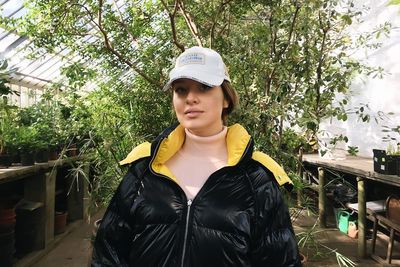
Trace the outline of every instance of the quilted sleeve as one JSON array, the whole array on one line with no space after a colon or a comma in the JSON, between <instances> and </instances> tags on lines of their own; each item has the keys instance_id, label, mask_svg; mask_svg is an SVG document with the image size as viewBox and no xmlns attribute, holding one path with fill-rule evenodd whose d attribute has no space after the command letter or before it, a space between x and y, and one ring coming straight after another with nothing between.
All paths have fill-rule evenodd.
<instances>
[{"instance_id":1,"label":"quilted sleeve","mask_svg":"<svg viewBox=\"0 0 400 267\"><path fill-rule=\"evenodd\" d=\"M128 172L123 179L117 189L104 215L96 236L93 247L92 263L91 264L92 267L107 267L111 266L120 267L128 267L129 265L130 241L134 233L129 222L129 214L132 203L136 194L136 184L137 178L130 172Z\"/></svg>"},{"instance_id":2,"label":"quilted sleeve","mask_svg":"<svg viewBox=\"0 0 400 267\"><path fill-rule=\"evenodd\" d=\"M272 266L277 267L281 266L290 267L301 266L296 238L294 233L289 214L288 209L284 201L283 196L276 182L272 180L257 188L257 197L258 211L254 236L254 247L252 253L252 266Z\"/></svg>"}]
</instances>

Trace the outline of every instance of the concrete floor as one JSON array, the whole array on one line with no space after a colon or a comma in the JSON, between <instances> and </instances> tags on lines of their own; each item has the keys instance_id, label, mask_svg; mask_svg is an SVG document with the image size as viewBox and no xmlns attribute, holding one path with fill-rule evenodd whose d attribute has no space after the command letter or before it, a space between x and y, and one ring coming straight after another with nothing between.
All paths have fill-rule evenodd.
<instances>
[{"instance_id":1,"label":"concrete floor","mask_svg":"<svg viewBox=\"0 0 400 267\"><path fill-rule=\"evenodd\" d=\"M308 248L300 248L300 251L308 257L307 267L318 267L322 266L327 267L339 266L336 252L345 256L355 263L355 266L367 267L384 266L369 258L371 247L371 238L367 239L367 259L358 260L358 240L349 237L345 234L341 233L335 226L335 222L330 218L327 223L330 228L324 229L316 228L315 240L320 244L317 248L311 246ZM315 216L308 216L305 214L301 214L296 220L293 225L296 233L304 232L312 228L316 221ZM378 236L376 246L376 253L381 257L386 258L387 245L388 237L378 231ZM388 266L400 266L400 242L395 242L393 252L393 256L392 265ZM323 247L325 246L329 248L329 249Z\"/></svg>"},{"instance_id":2,"label":"concrete floor","mask_svg":"<svg viewBox=\"0 0 400 267\"><path fill-rule=\"evenodd\" d=\"M91 223L83 222L66 236L62 240L58 245L45 256L35 263L32 267L84 267L89 266L89 262L91 254L91 240L93 229L93 222L102 217L104 211L102 210L97 213L90 219Z\"/></svg>"},{"instance_id":3,"label":"concrete floor","mask_svg":"<svg viewBox=\"0 0 400 267\"><path fill-rule=\"evenodd\" d=\"M84 267L88 266L89 257L91 248L90 245L90 239L93 229L92 224L81 223L81 226L77 227L60 242L57 246L39 261L31 267ZM357 240L350 238L347 235L340 233L337 229L331 228L323 231L316 235L317 240L321 244L337 250L340 253L348 257L356 263L356 266L368 267L383 266L370 259L360 260L357 259ZM308 257L307 267L318 267L322 266L327 267L339 266L337 262L335 254L320 246L318 249L313 248L300 250ZM303 215L299 217L294 224L295 231L298 233L307 230L315 223L315 218ZM386 252L386 244L382 234L378 241L377 251L380 255L384 256ZM396 263L400 264L400 245L397 241L394 246L395 250ZM92 218L92 222L101 217L102 213L101 211ZM367 246L370 248L370 239Z\"/></svg>"}]
</instances>

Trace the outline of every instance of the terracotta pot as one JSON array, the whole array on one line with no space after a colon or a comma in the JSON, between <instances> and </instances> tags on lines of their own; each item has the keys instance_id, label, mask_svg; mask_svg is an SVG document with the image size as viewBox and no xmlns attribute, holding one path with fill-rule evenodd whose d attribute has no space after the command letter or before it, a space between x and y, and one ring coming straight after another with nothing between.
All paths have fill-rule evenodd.
<instances>
[{"instance_id":1,"label":"terracotta pot","mask_svg":"<svg viewBox=\"0 0 400 267\"><path fill-rule=\"evenodd\" d=\"M78 155L78 149L76 144L72 144L67 148L66 153L68 157L73 157Z\"/></svg>"},{"instance_id":2,"label":"terracotta pot","mask_svg":"<svg viewBox=\"0 0 400 267\"><path fill-rule=\"evenodd\" d=\"M67 219L68 213L66 212L57 212L55 213L54 226L54 234L60 234L64 232L65 232L67 223Z\"/></svg>"},{"instance_id":3,"label":"terracotta pot","mask_svg":"<svg viewBox=\"0 0 400 267\"><path fill-rule=\"evenodd\" d=\"M15 217L16 219L15 209L13 208L0 208L0 225L11 225L15 224L16 220Z\"/></svg>"},{"instance_id":4,"label":"terracotta pot","mask_svg":"<svg viewBox=\"0 0 400 267\"><path fill-rule=\"evenodd\" d=\"M96 237L97 233L98 230L102 221L102 219L99 219L95 221L94 224L94 228L92 232L92 237L91 239L92 243L93 243Z\"/></svg>"},{"instance_id":5,"label":"terracotta pot","mask_svg":"<svg viewBox=\"0 0 400 267\"><path fill-rule=\"evenodd\" d=\"M305 267L307 262L307 258L304 254L300 253L301 266L304 267Z\"/></svg>"},{"instance_id":6,"label":"terracotta pot","mask_svg":"<svg viewBox=\"0 0 400 267\"><path fill-rule=\"evenodd\" d=\"M49 151L49 160L58 160L59 156L58 149L53 147L54 148L50 148Z\"/></svg>"}]
</instances>

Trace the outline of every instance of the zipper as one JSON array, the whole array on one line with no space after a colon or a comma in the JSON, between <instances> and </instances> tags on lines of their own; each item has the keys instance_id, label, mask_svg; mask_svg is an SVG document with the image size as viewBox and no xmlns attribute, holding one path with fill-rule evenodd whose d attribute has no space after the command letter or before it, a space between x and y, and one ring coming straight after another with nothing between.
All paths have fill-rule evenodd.
<instances>
[{"instance_id":1,"label":"zipper","mask_svg":"<svg viewBox=\"0 0 400 267\"><path fill-rule=\"evenodd\" d=\"M186 220L184 236L183 249L182 253L181 266L182 267L184 266L184 264L186 249L188 236L189 220L190 213L192 201L190 198L187 202L187 209Z\"/></svg>"},{"instance_id":2,"label":"zipper","mask_svg":"<svg viewBox=\"0 0 400 267\"><path fill-rule=\"evenodd\" d=\"M185 227L184 235L183 246L181 261L181 266L183 267L185 258L188 235L189 221L191 206L193 201L194 200L191 199L187 200L187 209ZM155 152L150 162L149 168L151 173L159 177L162 177L167 179L171 181L177 185L183 194L183 195L186 200L186 196L185 193L181 187L173 180L169 177L164 175L160 175L160 174L154 172L152 168L152 164L155 158L157 152L161 144L162 140L160 141L159 141L156 147Z\"/></svg>"},{"instance_id":3,"label":"zipper","mask_svg":"<svg viewBox=\"0 0 400 267\"><path fill-rule=\"evenodd\" d=\"M181 267L184 267L185 257L187 245L188 238L189 224L190 215L191 207L193 200L188 198L187 203L187 209L185 227L184 235L183 246L181 261ZM154 172L151 166L154 160L160 146L163 139L158 142L158 143L156 147L155 152L150 162L150 167L149 165L150 172L157 176L162 177L164 177L175 183L179 188L182 192L184 197L186 198L186 196L182 188L173 180L169 177L164 175L160 175L160 174ZM246 147L239 161L240 162L246 154L249 149L252 142L252 140L250 140L246 146ZM203 185L199 192L197 194L195 198L200 194L205 185ZM206 182L207 184L207 182L214 173L213 172L208 178Z\"/></svg>"}]
</instances>

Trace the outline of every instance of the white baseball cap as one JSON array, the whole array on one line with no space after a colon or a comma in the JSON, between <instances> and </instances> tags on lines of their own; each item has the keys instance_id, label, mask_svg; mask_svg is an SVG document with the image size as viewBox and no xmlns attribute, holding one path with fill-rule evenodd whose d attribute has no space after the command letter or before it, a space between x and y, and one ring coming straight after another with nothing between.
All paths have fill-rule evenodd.
<instances>
[{"instance_id":1,"label":"white baseball cap","mask_svg":"<svg viewBox=\"0 0 400 267\"><path fill-rule=\"evenodd\" d=\"M169 74L169 80L163 88L163 91L167 91L175 80L183 78L191 79L212 87L221 85L225 79L230 82L230 80L227 69L220 55L215 51L211 49L197 46L194 46L184 51L177 59L174 67Z\"/></svg>"}]
</instances>

